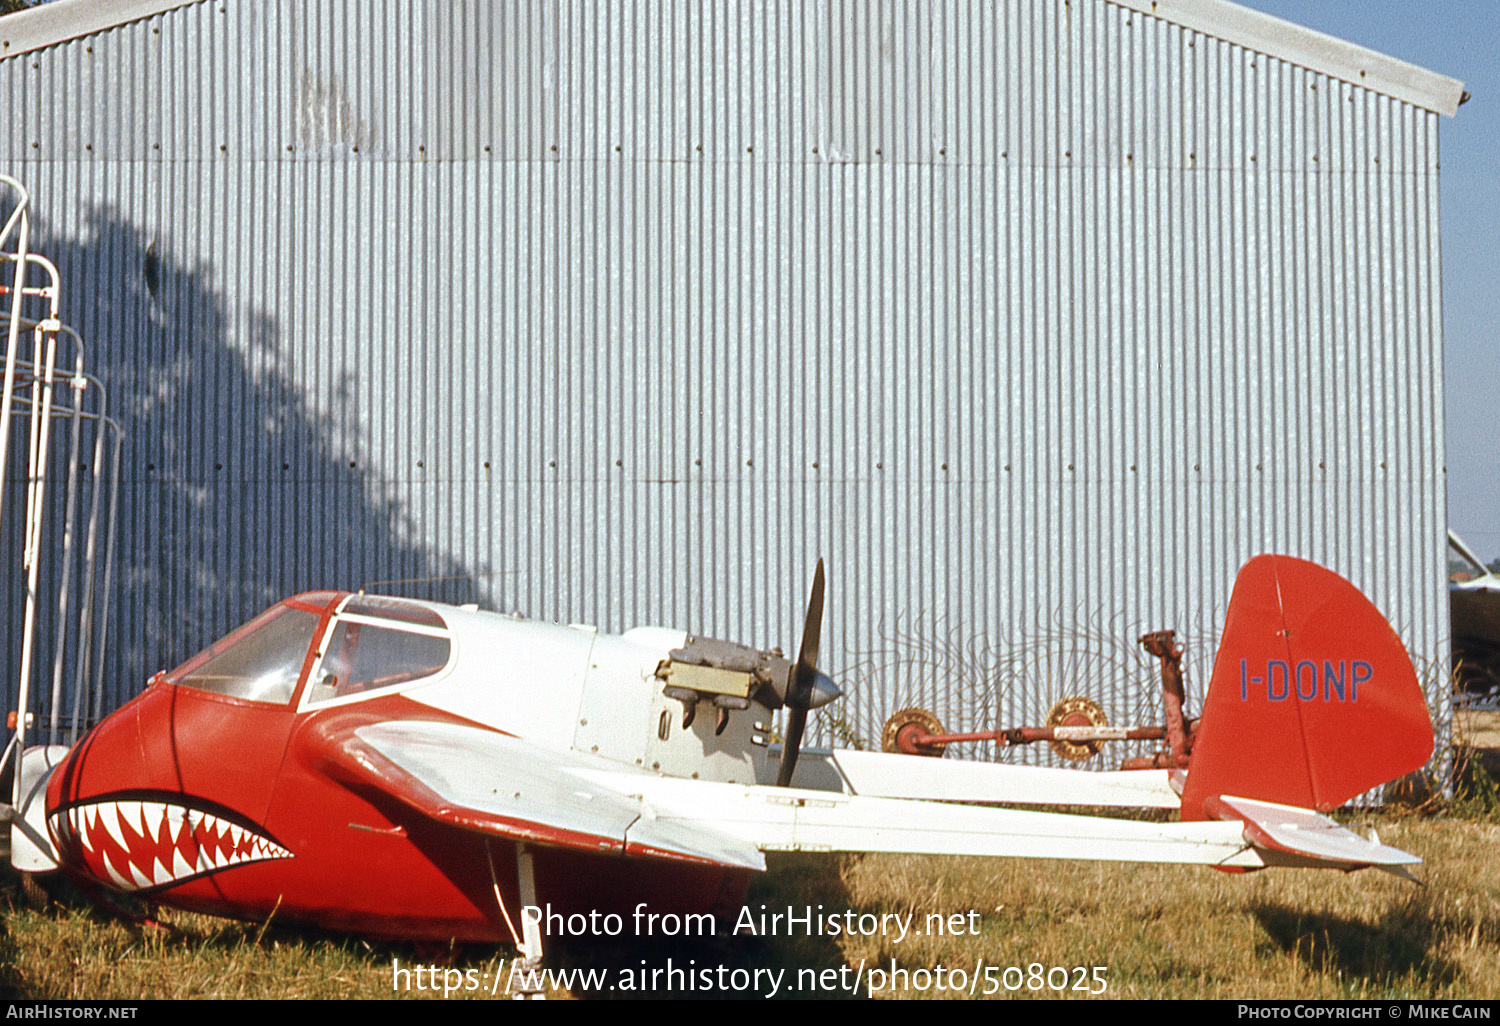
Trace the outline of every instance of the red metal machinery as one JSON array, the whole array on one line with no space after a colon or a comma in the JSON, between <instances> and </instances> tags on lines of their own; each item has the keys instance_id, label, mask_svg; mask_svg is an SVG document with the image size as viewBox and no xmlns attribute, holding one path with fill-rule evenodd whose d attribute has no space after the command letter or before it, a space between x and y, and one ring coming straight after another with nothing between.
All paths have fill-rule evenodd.
<instances>
[{"instance_id":1,"label":"red metal machinery","mask_svg":"<svg viewBox=\"0 0 1500 1026\"><path fill-rule=\"evenodd\" d=\"M1107 740L1165 740L1165 747L1154 756L1125 759L1121 769L1187 768L1198 721L1186 719L1186 699L1181 667L1182 647L1176 643L1174 630L1151 632L1138 639L1148 653L1160 660L1164 719L1162 724L1147 726L1110 726L1101 707L1091 699L1075 696L1062 699L1050 712L1046 726L1026 726L957 734L945 732L936 716L920 708L899 710L886 722L882 735L883 751L940 758L950 743L991 741L1007 747L1045 741L1063 758L1081 762L1099 753Z\"/></svg>"}]
</instances>

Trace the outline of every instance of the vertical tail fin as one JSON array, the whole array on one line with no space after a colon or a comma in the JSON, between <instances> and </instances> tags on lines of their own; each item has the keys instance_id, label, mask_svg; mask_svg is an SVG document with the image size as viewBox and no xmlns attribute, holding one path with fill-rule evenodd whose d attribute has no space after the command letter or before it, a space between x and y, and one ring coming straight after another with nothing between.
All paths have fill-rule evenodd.
<instances>
[{"instance_id":1,"label":"vertical tail fin","mask_svg":"<svg viewBox=\"0 0 1500 1026\"><path fill-rule=\"evenodd\" d=\"M1374 787L1420 768L1432 754L1434 739L1426 703L1410 659L1400 639L1374 605L1348 581L1317 564L1281 555L1260 555L1247 562L1237 577L1194 745L1183 796L1182 815L1185 820L1209 819L1203 804L1212 797L1227 795L1327 811Z\"/></svg>"}]
</instances>

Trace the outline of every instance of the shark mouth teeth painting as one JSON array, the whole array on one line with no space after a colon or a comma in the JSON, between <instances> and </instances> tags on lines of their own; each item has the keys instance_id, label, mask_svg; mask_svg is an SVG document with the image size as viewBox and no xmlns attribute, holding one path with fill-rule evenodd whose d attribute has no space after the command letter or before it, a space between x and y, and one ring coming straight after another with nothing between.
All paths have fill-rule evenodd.
<instances>
[{"instance_id":1,"label":"shark mouth teeth painting","mask_svg":"<svg viewBox=\"0 0 1500 1026\"><path fill-rule=\"evenodd\" d=\"M293 857L292 853L230 811L191 806L157 798L120 797L93 800L54 811L48 824L63 857L98 880L130 893L168 887L194 878L249 863Z\"/></svg>"}]
</instances>

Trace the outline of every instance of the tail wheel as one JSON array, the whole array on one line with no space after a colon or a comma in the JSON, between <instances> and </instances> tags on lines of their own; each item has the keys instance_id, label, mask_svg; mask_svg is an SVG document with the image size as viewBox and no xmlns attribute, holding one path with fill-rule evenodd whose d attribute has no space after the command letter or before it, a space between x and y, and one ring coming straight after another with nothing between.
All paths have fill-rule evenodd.
<instances>
[{"instance_id":1,"label":"tail wheel","mask_svg":"<svg viewBox=\"0 0 1500 1026\"><path fill-rule=\"evenodd\" d=\"M918 739L924 735L940 735L946 733L936 715L919 708L907 708L896 713L887 720L882 733L882 748L883 752L936 757L943 757L946 744L921 743Z\"/></svg>"},{"instance_id":2,"label":"tail wheel","mask_svg":"<svg viewBox=\"0 0 1500 1026\"><path fill-rule=\"evenodd\" d=\"M1087 698L1074 696L1062 699L1051 710L1047 722L1048 727L1104 727L1109 725L1103 710L1097 703ZM1083 761L1099 753L1103 746L1102 741L1074 741L1057 739L1049 742L1053 751L1060 756L1071 761Z\"/></svg>"}]
</instances>

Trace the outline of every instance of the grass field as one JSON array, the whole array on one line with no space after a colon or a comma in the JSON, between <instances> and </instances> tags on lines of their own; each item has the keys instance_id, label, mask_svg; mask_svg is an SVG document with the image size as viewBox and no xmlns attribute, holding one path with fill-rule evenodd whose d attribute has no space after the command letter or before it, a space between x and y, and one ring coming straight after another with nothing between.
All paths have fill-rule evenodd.
<instances>
[{"instance_id":1,"label":"grass field","mask_svg":"<svg viewBox=\"0 0 1500 1026\"><path fill-rule=\"evenodd\" d=\"M748 896L752 910L823 905L826 912L914 914L919 928L931 913L958 914L978 935L819 937L722 937L666 942L552 942L547 962L556 969L606 969L613 979L658 966L784 971L779 996L812 996L807 988L788 995L801 970L842 974L845 998L854 972L863 965L859 997L870 992L870 969L900 967L910 974L874 996L953 998L957 967L980 995L993 986L999 996L1083 996L1076 985L1128 998L1500 998L1500 803L1491 783L1482 780L1447 810L1348 817L1349 825L1423 857L1423 887L1374 871L1351 873L1276 870L1234 876L1199 868L903 856L778 857ZM23 907L12 883L0 902L0 996L51 998L370 998L442 996L430 990L393 992L393 966L439 964L487 980L505 971L509 950L472 948L454 953L378 944L264 923L246 924L163 910L159 926L132 925L78 900L65 899L38 910ZM1060 995L1030 965L1070 969ZM575 985L575 997L619 991ZM941 991L933 972L941 965L948 975Z\"/></svg>"}]
</instances>

